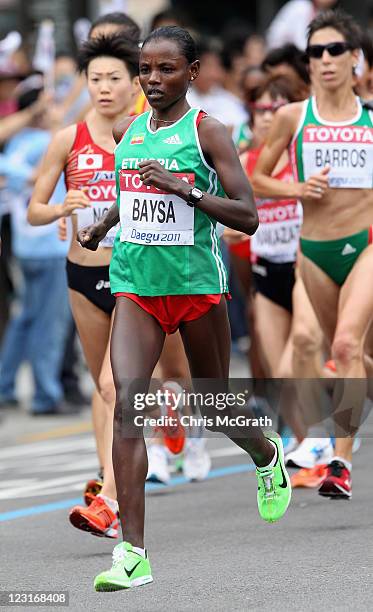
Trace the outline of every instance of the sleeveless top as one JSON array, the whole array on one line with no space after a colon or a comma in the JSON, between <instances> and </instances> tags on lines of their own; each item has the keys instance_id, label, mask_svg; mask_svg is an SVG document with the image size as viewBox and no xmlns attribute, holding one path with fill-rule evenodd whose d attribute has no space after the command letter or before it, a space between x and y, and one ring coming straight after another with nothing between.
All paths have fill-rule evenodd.
<instances>
[{"instance_id":1,"label":"sleeveless top","mask_svg":"<svg viewBox=\"0 0 373 612\"><path fill-rule=\"evenodd\" d=\"M182 198L142 184L137 166L142 160L156 159L167 169L183 180L205 192L224 197L224 192L215 171L204 158L198 136L198 125L204 114L199 109L191 108L175 124L153 131L150 126L151 112L142 113L132 121L115 150L115 163L121 230L116 239L110 269L111 292L130 292L146 296L197 294L217 294L228 292L227 273L221 256L216 229L216 221L196 207L189 207Z\"/></svg>"},{"instance_id":2,"label":"sleeveless top","mask_svg":"<svg viewBox=\"0 0 373 612\"><path fill-rule=\"evenodd\" d=\"M373 188L373 116L371 111L363 107L359 98L357 98L358 110L356 116L350 120L343 122L332 122L324 120L319 116L315 96L304 101L303 111L297 131L290 145L290 151L294 175L299 182L306 182L312 175L319 174L326 165L330 165L329 184L330 188L352 188L356 189Z\"/></svg>"},{"instance_id":3,"label":"sleeveless top","mask_svg":"<svg viewBox=\"0 0 373 612\"><path fill-rule=\"evenodd\" d=\"M260 222L257 232L251 237L251 257L252 261L259 257L266 259L274 263L295 262L303 214L301 203L294 199L275 200L255 197ZM254 170L262 148L248 151L246 167L246 173L250 177ZM293 176L290 160L285 167L272 177L283 182L293 182Z\"/></svg>"},{"instance_id":4,"label":"sleeveless top","mask_svg":"<svg viewBox=\"0 0 373 612\"><path fill-rule=\"evenodd\" d=\"M116 200L116 190L114 166L114 154L103 149L93 141L86 123L77 123L76 136L64 169L66 189L73 189L77 190L88 186L87 194L92 204L91 208L79 209L75 211L77 218L78 230L95 222L101 218ZM119 225L110 230L105 239L100 242L100 247L112 247Z\"/></svg>"}]
</instances>

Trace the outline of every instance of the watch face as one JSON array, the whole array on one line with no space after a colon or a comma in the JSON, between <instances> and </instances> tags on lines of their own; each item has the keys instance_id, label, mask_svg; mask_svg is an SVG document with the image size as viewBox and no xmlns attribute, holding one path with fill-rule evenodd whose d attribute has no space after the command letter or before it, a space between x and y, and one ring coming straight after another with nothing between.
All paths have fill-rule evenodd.
<instances>
[{"instance_id":1,"label":"watch face","mask_svg":"<svg viewBox=\"0 0 373 612\"><path fill-rule=\"evenodd\" d=\"M191 192L193 198L200 199L203 197L203 193L200 189L196 188L193 188Z\"/></svg>"}]
</instances>

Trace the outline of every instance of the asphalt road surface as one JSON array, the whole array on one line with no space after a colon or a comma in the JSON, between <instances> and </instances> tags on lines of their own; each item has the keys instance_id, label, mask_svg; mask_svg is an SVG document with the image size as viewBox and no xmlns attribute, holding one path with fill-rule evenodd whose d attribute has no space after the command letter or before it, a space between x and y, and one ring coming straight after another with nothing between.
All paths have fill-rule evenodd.
<instances>
[{"instance_id":1,"label":"asphalt road surface","mask_svg":"<svg viewBox=\"0 0 373 612\"><path fill-rule=\"evenodd\" d=\"M353 497L351 501L331 501L320 498L314 490L294 490L291 506L282 521L275 525L267 525L259 518L256 505L256 482L252 467L244 454L224 438L209 440L213 464L209 478L203 483L186 483L183 477L175 474L171 486L153 485L148 488L146 541L153 569L154 583L131 591L111 593L94 593L93 578L99 572L110 567L113 541L97 538L73 528L67 520L69 507L80 502L83 483L94 474L97 466L87 410L78 417L61 419L32 419L23 413L9 410L3 412L0 430L0 548L1 552L0 589L18 591L69 591L69 610L147 611L222 610L371 610L373 594L373 514L372 437L363 439L361 450L355 455L353 475ZM369 418L361 434L368 436L373 430L373 419Z\"/></svg>"}]
</instances>

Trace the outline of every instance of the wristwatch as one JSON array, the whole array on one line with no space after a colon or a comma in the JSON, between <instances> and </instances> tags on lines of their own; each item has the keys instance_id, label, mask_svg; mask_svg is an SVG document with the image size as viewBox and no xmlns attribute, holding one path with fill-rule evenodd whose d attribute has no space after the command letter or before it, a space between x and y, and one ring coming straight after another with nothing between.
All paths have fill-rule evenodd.
<instances>
[{"instance_id":1,"label":"wristwatch","mask_svg":"<svg viewBox=\"0 0 373 612\"><path fill-rule=\"evenodd\" d=\"M195 187L193 187L188 194L188 198L186 201L187 205L193 207L201 201L203 197L203 192L199 189Z\"/></svg>"}]
</instances>

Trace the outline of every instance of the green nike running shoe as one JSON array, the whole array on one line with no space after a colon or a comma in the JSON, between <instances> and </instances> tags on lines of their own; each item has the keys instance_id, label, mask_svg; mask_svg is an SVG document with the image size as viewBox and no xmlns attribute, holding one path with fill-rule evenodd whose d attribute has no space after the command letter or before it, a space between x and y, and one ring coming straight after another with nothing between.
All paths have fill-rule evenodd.
<instances>
[{"instance_id":1,"label":"green nike running shoe","mask_svg":"<svg viewBox=\"0 0 373 612\"><path fill-rule=\"evenodd\" d=\"M277 451L277 461L273 468L257 468L256 473L258 484L258 492L257 497L259 513L263 520L270 523L278 521L285 513L289 505L291 497L291 486L290 479L285 467L283 447L281 438L275 436L265 436L276 445Z\"/></svg>"},{"instance_id":2,"label":"green nike running shoe","mask_svg":"<svg viewBox=\"0 0 373 612\"><path fill-rule=\"evenodd\" d=\"M113 553L113 564L111 570L103 572L95 578L94 585L96 591L112 591L144 585L153 581L150 565L148 557L144 558L133 550L132 544L126 542L122 542L115 547Z\"/></svg>"}]
</instances>

